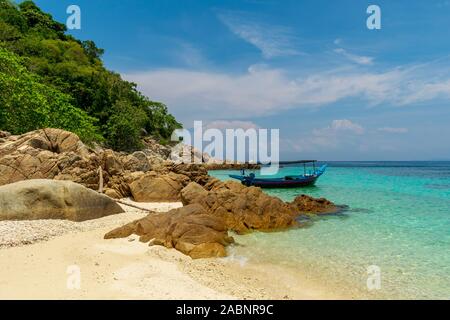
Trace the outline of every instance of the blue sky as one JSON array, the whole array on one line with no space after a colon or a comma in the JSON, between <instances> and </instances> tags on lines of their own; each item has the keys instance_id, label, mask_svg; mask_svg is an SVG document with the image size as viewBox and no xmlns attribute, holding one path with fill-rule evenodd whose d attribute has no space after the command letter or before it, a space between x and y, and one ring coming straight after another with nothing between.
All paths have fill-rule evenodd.
<instances>
[{"instance_id":1,"label":"blue sky","mask_svg":"<svg viewBox=\"0 0 450 320\"><path fill-rule=\"evenodd\" d=\"M422 1L368 1L346 0L277 1L267 0L230 1L116 0L37 0L37 4L60 21L67 20L66 7L71 4L78 4L82 11L82 29L71 31L75 37L93 40L106 51L104 58L107 67L119 72L127 79L138 83L140 89L149 97L166 103L173 114L189 129L197 119L219 127L243 127L280 128L281 157L285 159L314 158L328 160L413 160L450 159L450 0ZM367 6L377 4L382 12L382 30L370 30L366 28Z\"/></svg>"}]
</instances>

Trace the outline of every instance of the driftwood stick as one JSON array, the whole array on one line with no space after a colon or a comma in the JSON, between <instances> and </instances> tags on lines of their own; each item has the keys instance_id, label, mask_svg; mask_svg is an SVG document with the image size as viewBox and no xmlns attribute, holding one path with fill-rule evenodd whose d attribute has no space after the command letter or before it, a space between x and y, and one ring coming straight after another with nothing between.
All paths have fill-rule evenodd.
<instances>
[{"instance_id":1,"label":"driftwood stick","mask_svg":"<svg viewBox=\"0 0 450 320\"><path fill-rule=\"evenodd\" d=\"M115 202L128 206L141 210L146 211L151 213L155 213L157 212L144 208L128 203L127 202L116 199L113 199Z\"/></svg>"}]
</instances>

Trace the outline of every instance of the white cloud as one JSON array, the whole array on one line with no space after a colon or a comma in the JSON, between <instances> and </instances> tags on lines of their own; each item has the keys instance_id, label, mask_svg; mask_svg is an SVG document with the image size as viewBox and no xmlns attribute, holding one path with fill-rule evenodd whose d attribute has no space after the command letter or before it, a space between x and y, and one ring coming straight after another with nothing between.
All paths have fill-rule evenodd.
<instances>
[{"instance_id":1,"label":"white cloud","mask_svg":"<svg viewBox=\"0 0 450 320\"><path fill-rule=\"evenodd\" d=\"M369 65L373 64L374 57L365 56L362 56L350 53L345 50L346 49L340 48L336 48L334 51L334 52L343 56L352 62L362 65Z\"/></svg>"},{"instance_id":2,"label":"white cloud","mask_svg":"<svg viewBox=\"0 0 450 320\"><path fill-rule=\"evenodd\" d=\"M404 128L398 127L400 128L392 127L384 127L376 129L381 132L392 133L396 133L400 134L404 133L408 133L410 131L406 128Z\"/></svg>"},{"instance_id":3,"label":"white cloud","mask_svg":"<svg viewBox=\"0 0 450 320\"><path fill-rule=\"evenodd\" d=\"M169 105L171 111L182 113L193 117L199 120L216 119L244 118L254 115L262 115L271 114L277 109L286 108L297 100L298 90L298 84L286 78L280 70L255 68L249 68L248 72L240 75L233 75L225 73L192 71L181 69L168 69L125 75L126 79L138 83L140 90L153 99L163 101Z\"/></svg>"},{"instance_id":4,"label":"white cloud","mask_svg":"<svg viewBox=\"0 0 450 320\"><path fill-rule=\"evenodd\" d=\"M405 96L401 99L400 104L405 105L416 102L431 100L435 98L439 98L450 99L450 79L446 80L431 80L431 83L412 82L408 84L409 89L410 93L408 96Z\"/></svg>"},{"instance_id":5,"label":"white cloud","mask_svg":"<svg viewBox=\"0 0 450 320\"><path fill-rule=\"evenodd\" d=\"M164 69L124 75L124 78L138 84L140 90L153 99L163 101L168 104L172 111L189 115L198 119L216 119L245 118L249 117L271 115L287 109L298 107L319 106L336 102L343 98L360 96L368 100L373 104L377 104L387 99L396 97L395 90L395 83L401 81L401 74L396 71L378 74L365 73L359 74L320 73L300 78L289 78L281 69L257 68L250 67L247 73L241 74L230 74L217 72L197 71L182 69Z\"/></svg>"},{"instance_id":6,"label":"white cloud","mask_svg":"<svg viewBox=\"0 0 450 320\"><path fill-rule=\"evenodd\" d=\"M333 120L331 124L330 129L334 131L346 131L354 133L359 135L364 133L364 128L360 125L349 120L345 119L341 120Z\"/></svg>"},{"instance_id":7,"label":"white cloud","mask_svg":"<svg viewBox=\"0 0 450 320\"><path fill-rule=\"evenodd\" d=\"M309 134L305 135L307 137L293 140L283 140L283 144L297 152L315 152L320 150L333 148L334 149L341 147L343 145L356 145L359 149L361 146L360 141L361 143L360 137L364 134L365 130L362 126L347 119L340 120L334 120L327 127L315 129Z\"/></svg>"},{"instance_id":8,"label":"white cloud","mask_svg":"<svg viewBox=\"0 0 450 320\"><path fill-rule=\"evenodd\" d=\"M295 39L289 27L269 25L255 21L254 18L247 14L232 12L222 12L218 14L218 18L235 34L247 42L251 44L260 50L265 58L271 58L279 56L298 55L300 52L294 48L293 43Z\"/></svg>"},{"instance_id":9,"label":"white cloud","mask_svg":"<svg viewBox=\"0 0 450 320\"><path fill-rule=\"evenodd\" d=\"M321 146L337 146L340 137L344 137L347 139L352 135L360 135L364 134L365 130L361 125L346 119L340 120L333 120L330 125L324 128L316 129L312 130L312 137L314 144Z\"/></svg>"},{"instance_id":10,"label":"white cloud","mask_svg":"<svg viewBox=\"0 0 450 320\"><path fill-rule=\"evenodd\" d=\"M313 72L300 76L289 75L286 71L259 65L249 67L247 72L236 74L214 71L194 71L186 69L161 69L124 75L124 78L138 84L140 90L152 99L165 102L173 113L183 121L226 119L245 119L276 114L288 109L323 106L333 104L343 99L358 99L363 105L376 106L382 104L402 106L440 99L450 99L450 69L447 62L436 64L432 62L427 64L393 68L380 72L374 72L355 66L349 69L339 69L322 72Z\"/></svg>"},{"instance_id":11,"label":"white cloud","mask_svg":"<svg viewBox=\"0 0 450 320\"><path fill-rule=\"evenodd\" d=\"M178 60L185 64L187 66L191 67L195 67L200 66L204 64L206 59L205 58L200 50L192 45L192 44L185 42L180 42L179 44L179 48L175 51L173 52L173 56Z\"/></svg>"}]
</instances>

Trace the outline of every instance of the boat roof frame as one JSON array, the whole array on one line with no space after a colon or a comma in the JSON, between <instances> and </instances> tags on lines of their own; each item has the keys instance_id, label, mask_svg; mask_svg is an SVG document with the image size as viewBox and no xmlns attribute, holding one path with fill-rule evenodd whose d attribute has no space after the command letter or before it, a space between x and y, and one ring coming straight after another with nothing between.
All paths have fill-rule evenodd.
<instances>
[{"instance_id":1,"label":"boat roof frame","mask_svg":"<svg viewBox=\"0 0 450 320\"><path fill-rule=\"evenodd\" d=\"M314 164L318 162L318 160L296 160L292 161L285 161L271 162L267 164L259 163L257 164L263 165L267 165L275 163L276 164L282 164L280 165L287 164L305 164L312 163Z\"/></svg>"}]
</instances>

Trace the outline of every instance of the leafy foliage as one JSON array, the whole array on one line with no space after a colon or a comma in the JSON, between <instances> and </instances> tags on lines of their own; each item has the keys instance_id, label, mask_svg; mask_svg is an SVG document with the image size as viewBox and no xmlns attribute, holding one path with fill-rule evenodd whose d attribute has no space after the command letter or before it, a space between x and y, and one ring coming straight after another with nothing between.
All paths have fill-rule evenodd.
<instances>
[{"instance_id":1,"label":"leafy foliage","mask_svg":"<svg viewBox=\"0 0 450 320\"><path fill-rule=\"evenodd\" d=\"M121 150L129 150L134 148L132 147L140 146L140 141L139 137L145 120L146 114L139 109L140 113L136 113L132 106L125 100L117 101L113 108L112 113L108 120L106 127L108 140L112 143L113 148Z\"/></svg>"},{"instance_id":2,"label":"leafy foliage","mask_svg":"<svg viewBox=\"0 0 450 320\"><path fill-rule=\"evenodd\" d=\"M49 112L50 109L64 111L67 116L77 114L80 119L88 115L83 122L85 135L98 139L103 136L108 146L121 150L135 149L140 147L140 134L145 132L163 140L168 139L173 131L181 126L169 112L164 104L151 101L137 90L136 85L121 79L120 75L106 69L100 59L104 51L91 41L80 41L65 33L66 29L65 25L55 21L50 15L43 12L31 1L24 1L17 6L8 0L0 0L0 46L5 66L0 71L1 82L7 91L1 90L0 128L19 133L51 123L55 126L76 132L76 128L70 127L73 119L53 116L38 121L37 117ZM88 123L101 134L99 135L87 130ZM23 111L23 115L11 115L19 109ZM43 106L44 102L49 110L44 111L37 106ZM14 67L8 65L14 62Z\"/></svg>"},{"instance_id":3,"label":"leafy foliage","mask_svg":"<svg viewBox=\"0 0 450 320\"><path fill-rule=\"evenodd\" d=\"M89 142L94 140L98 141L102 139L95 126L96 119L90 116L85 112L71 105L69 96L51 87L45 85L39 82L39 76L30 73L26 68L21 65L21 59L14 54L0 47L0 127L15 134L21 133L45 127L53 127L65 129L73 132L79 135L84 141Z\"/></svg>"}]
</instances>

